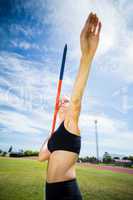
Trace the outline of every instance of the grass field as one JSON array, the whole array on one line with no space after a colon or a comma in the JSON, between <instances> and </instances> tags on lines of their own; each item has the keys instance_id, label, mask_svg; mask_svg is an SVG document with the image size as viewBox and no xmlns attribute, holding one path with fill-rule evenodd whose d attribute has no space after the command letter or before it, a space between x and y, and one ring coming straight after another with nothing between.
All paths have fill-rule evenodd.
<instances>
[{"instance_id":1,"label":"grass field","mask_svg":"<svg viewBox=\"0 0 133 200\"><path fill-rule=\"evenodd\" d=\"M19 159L11 158L0 158L0 200L44 200L44 186L46 171L46 164L37 162L36 160ZM77 177L78 181L84 200L133 200L133 175L117 173L114 173L110 171L97 170L93 168L81 167L77 166Z\"/></svg>"}]
</instances>

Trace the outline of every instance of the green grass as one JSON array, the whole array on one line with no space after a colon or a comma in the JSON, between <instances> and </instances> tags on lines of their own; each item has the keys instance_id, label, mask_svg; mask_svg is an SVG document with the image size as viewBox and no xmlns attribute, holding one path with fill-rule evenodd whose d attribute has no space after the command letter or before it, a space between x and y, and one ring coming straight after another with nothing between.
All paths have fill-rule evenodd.
<instances>
[{"instance_id":1,"label":"green grass","mask_svg":"<svg viewBox=\"0 0 133 200\"><path fill-rule=\"evenodd\" d=\"M0 200L44 200L44 187L46 171L46 164L33 160L20 159L8 158L0 158ZM133 175L124 174L118 173L114 173L110 171L97 170L93 168L81 167L77 166L77 177L80 188L83 195L84 200L133 200Z\"/></svg>"}]
</instances>

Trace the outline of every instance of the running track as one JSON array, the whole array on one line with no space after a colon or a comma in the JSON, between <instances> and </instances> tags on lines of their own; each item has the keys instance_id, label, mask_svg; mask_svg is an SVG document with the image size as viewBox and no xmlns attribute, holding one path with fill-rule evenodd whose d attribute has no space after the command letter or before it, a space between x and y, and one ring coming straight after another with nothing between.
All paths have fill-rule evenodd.
<instances>
[{"instance_id":1,"label":"running track","mask_svg":"<svg viewBox=\"0 0 133 200\"><path fill-rule=\"evenodd\" d=\"M102 166L98 165L100 166L94 164L84 163L78 163L78 165L82 166L91 167L92 168L93 167L99 170L108 170L114 172L124 173L129 174L133 174L133 169L127 168L122 167L114 166L100 165Z\"/></svg>"}]
</instances>

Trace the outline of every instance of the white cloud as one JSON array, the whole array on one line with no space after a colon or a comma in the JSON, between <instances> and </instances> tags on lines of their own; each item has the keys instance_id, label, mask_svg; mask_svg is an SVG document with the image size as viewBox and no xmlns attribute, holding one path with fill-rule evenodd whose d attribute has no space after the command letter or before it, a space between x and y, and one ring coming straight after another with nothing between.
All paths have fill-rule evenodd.
<instances>
[{"instance_id":1,"label":"white cloud","mask_svg":"<svg viewBox=\"0 0 133 200\"><path fill-rule=\"evenodd\" d=\"M80 125L82 129L87 130L89 130L86 132L92 131L90 132L95 132L95 125L94 121L97 120L98 122L98 126L99 132L103 133L101 134L106 134L108 136L114 134L118 131L118 134L124 132L121 130L127 131L128 127L127 123L124 121L119 120L117 119L113 119L110 117L105 115L104 113L95 115L93 114L87 114L83 113L85 114L81 114L80 121Z\"/></svg>"},{"instance_id":2,"label":"white cloud","mask_svg":"<svg viewBox=\"0 0 133 200\"><path fill-rule=\"evenodd\" d=\"M105 72L107 77L116 79L118 83L120 79L126 82L133 82L133 73L132 66L133 62L131 54L132 50L132 20L131 22L132 14L132 10L133 4L126 1L112 1L100 0L100 4L98 0L83 0L72 1L71 0L65 1L57 0L53 0L51 4L42 0L33 3L29 2L25 3L25 9L30 9L35 12L33 17L41 21L45 29L46 24L50 24L50 33L48 38L49 42L47 47L41 43L39 45L35 44L31 44L25 41L12 41L15 45L25 49L29 49L31 48L41 50L41 49L51 51L63 46L66 43L68 43L69 51L69 55L68 59L72 60L75 64L79 59L80 55L80 51L79 36L82 28L88 15L91 11L96 12L103 24L101 33L101 37L99 47L95 59L99 67L99 62L104 72ZM39 34L39 30L36 26L36 31L34 28L17 25L13 24L11 27L12 31L14 29L19 32L23 33L26 37L30 37L34 34ZM109 70L105 71L104 65ZM112 68L115 68L115 71L111 71ZM45 9L47 11L45 14Z\"/></svg>"},{"instance_id":3,"label":"white cloud","mask_svg":"<svg viewBox=\"0 0 133 200\"><path fill-rule=\"evenodd\" d=\"M27 50L32 49L40 50L40 48L37 44L26 42L28 41L11 41L11 42L13 46L13 47L17 48L16 47Z\"/></svg>"},{"instance_id":4,"label":"white cloud","mask_svg":"<svg viewBox=\"0 0 133 200\"><path fill-rule=\"evenodd\" d=\"M32 27L32 28L28 26L26 28L24 25L20 24L11 24L10 27L10 32L14 32L18 34L20 33L27 37L27 38L31 38L32 34L33 36L34 31L34 27Z\"/></svg>"},{"instance_id":5,"label":"white cloud","mask_svg":"<svg viewBox=\"0 0 133 200\"><path fill-rule=\"evenodd\" d=\"M17 132L19 134L27 133L28 134L38 134L43 132L43 130L46 131L44 130L51 131L47 128L49 128L48 124L50 121L50 117L49 113L45 112L46 111L42 112L36 113L38 112L33 112L32 115L24 115L24 114L11 111L1 111L0 114L0 120L1 124L8 128L9 131L13 132ZM44 136L46 136L49 134L45 132L44 131ZM46 125L48 126L45 126Z\"/></svg>"},{"instance_id":6,"label":"white cloud","mask_svg":"<svg viewBox=\"0 0 133 200\"><path fill-rule=\"evenodd\" d=\"M88 15L91 11L96 12L102 22L102 27L100 43L96 58L98 64L99 60L103 60L102 61L101 65L109 68L109 61L113 67L111 68L115 67L114 72L110 72L110 69L107 70L106 75L107 76L115 78L118 82L118 79L123 80L127 82L133 82L133 68L131 67L133 63L132 57L130 52L132 52L132 30L128 26L129 17L131 14L132 3L125 5L125 1L120 1L117 3L114 1L107 1L103 0L99 2L98 0L92 1L82 0L82 3L80 0L74 1L69 0L65 1L54 0L52 4L49 7L51 11L48 16L49 23L53 25L53 34L50 36L52 41L56 38L57 45L67 42L70 49L71 58L74 62L79 59L80 55L79 36L84 23ZM104 56L108 56L108 59L104 60Z\"/></svg>"},{"instance_id":7,"label":"white cloud","mask_svg":"<svg viewBox=\"0 0 133 200\"><path fill-rule=\"evenodd\" d=\"M99 115L88 114L81 114L80 121L80 125L82 140L82 144L81 155L95 155L96 150L95 133L95 125L94 120L98 120L97 128L98 128L99 147L100 155L103 155L104 151L108 151L111 153L116 153L132 154L132 148L133 132L128 129L128 125L129 124L124 121L113 118L110 117L103 114Z\"/></svg>"},{"instance_id":8,"label":"white cloud","mask_svg":"<svg viewBox=\"0 0 133 200\"><path fill-rule=\"evenodd\" d=\"M2 52L0 56L0 62L2 69L6 73L0 79L0 86L2 86L0 90L0 103L1 107L0 120L1 125L2 125L12 132L25 133L34 133L38 134L43 130L47 130L47 133L44 133L45 136L48 135L48 132L51 128L51 122L54 108L55 90L58 78L58 76L50 71L47 70L47 67L44 68L42 63L27 60L22 56L18 56L17 54Z\"/></svg>"}]
</instances>

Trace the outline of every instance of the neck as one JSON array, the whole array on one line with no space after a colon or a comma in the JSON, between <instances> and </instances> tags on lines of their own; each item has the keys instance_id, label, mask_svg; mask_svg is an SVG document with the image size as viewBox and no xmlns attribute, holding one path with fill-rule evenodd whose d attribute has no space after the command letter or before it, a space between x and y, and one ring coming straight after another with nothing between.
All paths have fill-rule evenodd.
<instances>
[{"instance_id":1,"label":"neck","mask_svg":"<svg viewBox=\"0 0 133 200\"><path fill-rule=\"evenodd\" d=\"M64 121L65 117L64 113L59 112L59 119L58 117L59 121L59 125L60 124Z\"/></svg>"},{"instance_id":2,"label":"neck","mask_svg":"<svg viewBox=\"0 0 133 200\"><path fill-rule=\"evenodd\" d=\"M59 122L59 126L64 120L64 119L60 119Z\"/></svg>"}]
</instances>

